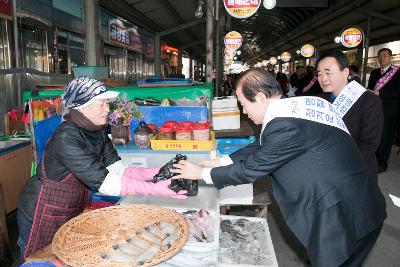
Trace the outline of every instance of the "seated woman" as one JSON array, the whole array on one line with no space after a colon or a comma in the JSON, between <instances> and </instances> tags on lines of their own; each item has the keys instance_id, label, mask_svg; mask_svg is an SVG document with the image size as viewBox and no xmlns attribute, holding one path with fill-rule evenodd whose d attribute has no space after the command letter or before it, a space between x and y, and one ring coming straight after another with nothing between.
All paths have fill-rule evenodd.
<instances>
[{"instance_id":1,"label":"seated woman","mask_svg":"<svg viewBox=\"0 0 400 267\"><path fill-rule=\"evenodd\" d=\"M57 230L67 221L82 212L84 206L90 198L90 188L96 188L102 193L109 195L139 194L156 195L178 198L186 198L185 191L175 192L169 189L170 180L165 180L155 184L149 181L157 172L159 168L150 169L131 167L125 168L122 163L107 134L105 125L109 110L108 101L118 96L118 92L108 91L102 82L86 77L79 77L71 81L66 87L62 98L66 114L63 121L47 144L41 160L38 166L36 175L30 178L24 187L20 195L17 214L19 230L18 244L21 250L21 256L23 260L32 253L50 243Z\"/></svg>"}]
</instances>

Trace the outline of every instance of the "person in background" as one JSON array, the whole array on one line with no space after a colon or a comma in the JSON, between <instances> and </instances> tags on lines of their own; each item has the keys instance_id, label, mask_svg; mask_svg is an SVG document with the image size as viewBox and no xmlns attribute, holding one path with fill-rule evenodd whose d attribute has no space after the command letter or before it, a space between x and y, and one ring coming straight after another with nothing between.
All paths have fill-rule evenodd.
<instances>
[{"instance_id":1,"label":"person in background","mask_svg":"<svg viewBox=\"0 0 400 267\"><path fill-rule=\"evenodd\" d=\"M280 85L284 95L287 95L288 91L288 80L287 75L282 72L278 72L276 76L276 79Z\"/></svg>"},{"instance_id":2,"label":"person in background","mask_svg":"<svg viewBox=\"0 0 400 267\"><path fill-rule=\"evenodd\" d=\"M355 81L359 83L360 84L362 83L361 78L359 73L359 69L358 65L355 65L353 64L349 66L349 75L348 79L351 81Z\"/></svg>"},{"instance_id":3,"label":"person in background","mask_svg":"<svg viewBox=\"0 0 400 267\"><path fill-rule=\"evenodd\" d=\"M377 239L387 214L385 200L378 186L376 175L369 171L343 122L327 101L316 97L298 97L281 99L282 93L277 82L272 75L261 69L255 68L244 72L238 81L236 94L245 114L256 124L263 124L259 142L255 142L225 157L195 164L185 159L174 165L177 175L173 178L195 179L203 179L208 183L212 183L219 189L229 186L250 183L260 179L267 179L270 173L271 190L287 224L306 249L312 266L317 267L360 266ZM323 118L316 114L323 114Z\"/></svg>"},{"instance_id":4,"label":"person in background","mask_svg":"<svg viewBox=\"0 0 400 267\"><path fill-rule=\"evenodd\" d=\"M346 55L340 51L334 51L321 55L317 62L318 80L325 94L324 98L331 102L337 111L341 116L351 135L361 152L364 159L371 170L376 174L378 173L378 162L375 154L379 146L382 134L383 126L383 112L380 99L374 94L355 82L348 83L349 71L349 61Z\"/></svg>"},{"instance_id":5,"label":"person in background","mask_svg":"<svg viewBox=\"0 0 400 267\"><path fill-rule=\"evenodd\" d=\"M32 253L50 243L57 230L68 220L82 212L84 206L90 198L92 188L97 189L103 194L112 195L138 194L157 195L178 198L186 198L184 190L176 193L168 188L172 180L166 180L156 184L147 181L157 173L160 168L152 168L148 169L133 167L124 167L106 131L106 123L109 110L108 101L118 96L118 92L108 91L102 82L86 77L78 77L68 83L62 96L63 104L67 114L64 116L64 120L47 143L45 150L37 168L36 174L29 179L23 188L19 198L17 214L19 234L18 244L21 250L21 257L23 261Z\"/></svg>"},{"instance_id":6,"label":"person in background","mask_svg":"<svg viewBox=\"0 0 400 267\"><path fill-rule=\"evenodd\" d=\"M297 66L296 69L295 73L292 74L290 78L290 84L292 88L296 88L295 93L295 95L301 94L303 90L304 84L304 77L305 71L304 66Z\"/></svg>"},{"instance_id":7,"label":"person in background","mask_svg":"<svg viewBox=\"0 0 400 267\"><path fill-rule=\"evenodd\" d=\"M372 71L369 79L367 88L374 91L375 94L378 95L382 102L384 118L382 138L377 154L379 167L379 172L386 172L388 165L388 161L390 157L391 151L396 129L400 119L400 72L399 67L391 64L392 52L389 48L383 48L378 51L378 61L381 67Z\"/></svg>"},{"instance_id":8,"label":"person in background","mask_svg":"<svg viewBox=\"0 0 400 267\"><path fill-rule=\"evenodd\" d=\"M306 69L306 74L304 78L304 84L303 91L297 95L310 96L317 96L323 92L321 87L318 81L315 69L313 66L307 66Z\"/></svg>"}]
</instances>

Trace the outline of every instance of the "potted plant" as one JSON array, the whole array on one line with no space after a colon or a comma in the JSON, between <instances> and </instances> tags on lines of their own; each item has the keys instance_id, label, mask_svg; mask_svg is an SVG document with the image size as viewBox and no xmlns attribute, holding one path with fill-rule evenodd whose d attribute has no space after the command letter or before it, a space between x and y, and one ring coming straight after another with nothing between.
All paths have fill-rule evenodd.
<instances>
[{"instance_id":1,"label":"potted plant","mask_svg":"<svg viewBox=\"0 0 400 267\"><path fill-rule=\"evenodd\" d=\"M126 145L129 140L129 128L131 120L140 120L142 117L142 113L138 110L137 105L132 102L134 101L128 101L125 94L121 97L117 97L114 101L110 102L110 112L108 116L108 123L111 127L112 140L114 144L122 144Z\"/></svg>"}]
</instances>

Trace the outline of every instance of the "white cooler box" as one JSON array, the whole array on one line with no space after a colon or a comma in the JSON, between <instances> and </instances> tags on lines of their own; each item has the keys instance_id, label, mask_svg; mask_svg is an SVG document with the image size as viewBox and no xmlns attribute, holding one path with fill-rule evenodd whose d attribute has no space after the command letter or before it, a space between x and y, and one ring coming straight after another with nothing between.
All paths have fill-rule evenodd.
<instances>
[{"instance_id":1,"label":"white cooler box","mask_svg":"<svg viewBox=\"0 0 400 267\"><path fill-rule=\"evenodd\" d=\"M238 108L237 98L234 96L226 96L222 97L217 97L213 98L212 103L212 114L213 130L219 130L240 129L240 112Z\"/></svg>"},{"instance_id":2,"label":"white cooler box","mask_svg":"<svg viewBox=\"0 0 400 267\"><path fill-rule=\"evenodd\" d=\"M217 130L240 129L240 112L238 108L234 108L212 109L212 116L213 130Z\"/></svg>"}]
</instances>

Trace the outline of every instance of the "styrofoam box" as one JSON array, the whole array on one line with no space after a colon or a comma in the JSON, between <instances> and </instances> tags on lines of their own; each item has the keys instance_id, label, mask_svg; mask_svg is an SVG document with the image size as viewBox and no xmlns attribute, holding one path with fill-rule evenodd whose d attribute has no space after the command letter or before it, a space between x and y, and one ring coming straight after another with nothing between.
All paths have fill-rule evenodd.
<instances>
[{"instance_id":1,"label":"styrofoam box","mask_svg":"<svg viewBox=\"0 0 400 267\"><path fill-rule=\"evenodd\" d=\"M212 109L212 115L213 129L216 130L240 129L240 113L239 109L235 108L231 108L233 109L216 110Z\"/></svg>"},{"instance_id":2,"label":"styrofoam box","mask_svg":"<svg viewBox=\"0 0 400 267\"><path fill-rule=\"evenodd\" d=\"M255 217L234 216L230 215L221 215L220 217L221 221L226 220L235 221L239 219L246 219L250 221L258 221L262 223L264 225L266 234L266 241L268 245L269 251L264 252L270 255L271 263L270 265L260 265L240 264L226 263L218 262L217 266L224 267L232 267L236 266L241 267L278 267L278 264L271 237L267 221L265 218Z\"/></svg>"},{"instance_id":3,"label":"styrofoam box","mask_svg":"<svg viewBox=\"0 0 400 267\"><path fill-rule=\"evenodd\" d=\"M212 109L231 108L237 108L238 107L237 102L237 98L234 96L226 96L222 97L214 97L212 101Z\"/></svg>"}]
</instances>

